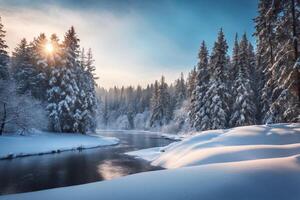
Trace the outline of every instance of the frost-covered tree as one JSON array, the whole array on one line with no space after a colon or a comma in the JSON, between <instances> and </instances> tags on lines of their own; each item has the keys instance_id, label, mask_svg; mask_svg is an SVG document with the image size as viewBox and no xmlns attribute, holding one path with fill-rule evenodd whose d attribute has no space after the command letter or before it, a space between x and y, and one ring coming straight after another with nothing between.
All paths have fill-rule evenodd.
<instances>
[{"instance_id":1,"label":"frost-covered tree","mask_svg":"<svg viewBox=\"0 0 300 200\"><path fill-rule=\"evenodd\" d=\"M57 36L53 34L51 37L51 44L55 50L48 59L49 67L51 67L51 77L49 81L49 88L47 91L47 101L48 103L47 108L49 115L48 115L50 123L49 123L51 131L61 132L63 131L62 126L63 121L61 117L62 117L62 105L60 102L64 99L63 84L63 74L64 70L63 53L61 44L59 44L59 40Z\"/></svg>"},{"instance_id":2,"label":"frost-covered tree","mask_svg":"<svg viewBox=\"0 0 300 200\"><path fill-rule=\"evenodd\" d=\"M48 101L49 103L48 108L52 122L54 130L60 132L82 132L81 114L82 114L80 103L79 94L80 90L77 84L78 81L76 71L79 67L79 63L78 59L79 55L79 46L78 44L79 40L77 36L73 27L66 33L62 46L61 44L62 55L60 60L60 55L54 56L59 59L55 62L56 67L52 72L52 77L50 80L50 88L48 91ZM57 40L53 38L52 42L57 44Z\"/></svg>"},{"instance_id":3,"label":"frost-covered tree","mask_svg":"<svg viewBox=\"0 0 300 200\"><path fill-rule=\"evenodd\" d=\"M228 101L229 96L228 91L228 61L227 52L228 46L223 32L221 28L218 34L218 38L214 45L210 60L210 68L212 73L210 78L209 87L207 91L208 107L208 116L210 116L211 125L209 129L220 129L228 127L228 116L229 112Z\"/></svg>"},{"instance_id":4,"label":"frost-covered tree","mask_svg":"<svg viewBox=\"0 0 300 200\"><path fill-rule=\"evenodd\" d=\"M280 1L274 9L277 16L275 39L276 42L274 62L270 69L268 68L272 73L268 81L273 83L273 89L271 93L271 103L269 109L266 113L264 120L267 123L290 122L294 122L299 121L300 112L299 93L299 66L296 64L299 57L298 42L300 38L299 34L300 18L299 20L300 12L300 1L288 0L290 1Z\"/></svg>"},{"instance_id":5,"label":"frost-covered tree","mask_svg":"<svg viewBox=\"0 0 300 200\"><path fill-rule=\"evenodd\" d=\"M192 93L190 109L189 113L189 117L192 127L193 127L197 130L205 130L209 128L210 126L210 121L207 104L209 102L207 98L208 98L207 93L206 93L209 87L209 79L208 58L208 51L205 43L204 40L201 44L200 49L198 56L199 61L198 63L196 80L195 81L195 87L193 93Z\"/></svg>"},{"instance_id":6,"label":"frost-covered tree","mask_svg":"<svg viewBox=\"0 0 300 200\"><path fill-rule=\"evenodd\" d=\"M252 72L250 59L249 54L249 44L247 39L246 34L244 34L238 46L238 50L234 49L234 54L237 53L237 63L235 71L238 73L235 76L233 87L232 89L235 101L233 101L233 105L232 112L230 119L229 124L232 127L255 124L256 120L255 118L256 108L254 102L254 93L252 89L251 83L250 72Z\"/></svg>"},{"instance_id":7,"label":"frost-covered tree","mask_svg":"<svg viewBox=\"0 0 300 200\"><path fill-rule=\"evenodd\" d=\"M21 40L21 41L15 49L13 53L12 60L11 70L13 76L16 81L17 85L17 90L19 94L30 93L31 93L32 88L36 86L35 84L34 86L36 76L38 75L36 72L32 63L33 60L32 55L32 50L28 44L25 38Z\"/></svg>"},{"instance_id":8,"label":"frost-covered tree","mask_svg":"<svg viewBox=\"0 0 300 200\"><path fill-rule=\"evenodd\" d=\"M299 68L296 64L299 57L298 43L299 39L299 1L290 0L286 1L281 0L273 1L261 0L259 3L259 14L256 20L256 35L258 43L259 66L263 73L263 83L261 99L262 104L262 123L269 123L284 122L299 121Z\"/></svg>"},{"instance_id":9,"label":"frost-covered tree","mask_svg":"<svg viewBox=\"0 0 300 200\"><path fill-rule=\"evenodd\" d=\"M230 80L234 80L236 77L238 72L239 56L239 46L238 35L236 32L234 43L233 49L231 62L230 69ZM236 96L236 94L231 95L234 96ZM229 85L232 86L232 85L233 84ZM235 91L230 91L233 92Z\"/></svg>"},{"instance_id":10,"label":"frost-covered tree","mask_svg":"<svg viewBox=\"0 0 300 200\"><path fill-rule=\"evenodd\" d=\"M165 79L163 75L159 84L158 84L157 80L154 85L154 92L152 100L152 106L150 122L150 126L152 127L161 126L169 123L169 122L172 118L172 112L170 103L171 99L170 100L170 95L168 92L168 86L166 82L165 84Z\"/></svg>"},{"instance_id":11,"label":"frost-covered tree","mask_svg":"<svg viewBox=\"0 0 300 200\"><path fill-rule=\"evenodd\" d=\"M9 73L8 68L9 58L7 50L8 46L7 47L5 38L6 34L6 31L4 29L4 25L2 24L1 17L0 18L0 79L4 80L9 78Z\"/></svg>"},{"instance_id":12,"label":"frost-covered tree","mask_svg":"<svg viewBox=\"0 0 300 200\"><path fill-rule=\"evenodd\" d=\"M33 96L34 97L39 100L45 101L47 96L45 91L47 91L48 87L49 77L50 73L47 60L47 53L45 49L46 45L48 41L44 33L42 33L36 38L34 40L30 45L31 45L32 60L32 64L34 68L35 72L33 73L37 74L33 77L31 87L31 92Z\"/></svg>"},{"instance_id":13,"label":"frost-covered tree","mask_svg":"<svg viewBox=\"0 0 300 200\"><path fill-rule=\"evenodd\" d=\"M191 97L195 87L197 72L196 67L194 67L191 72L189 72L187 80L187 95L190 99Z\"/></svg>"},{"instance_id":14,"label":"frost-covered tree","mask_svg":"<svg viewBox=\"0 0 300 200\"><path fill-rule=\"evenodd\" d=\"M4 133L11 133L20 131L22 133L26 131L30 131L30 129L35 128L42 129L46 129L47 125L47 120L46 113L41 102L34 99L29 94L25 94L19 95L17 92L15 84L13 80L0 80L0 136Z\"/></svg>"},{"instance_id":15,"label":"frost-covered tree","mask_svg":"<svg viewBox=\"0 0 300 200\"><path fill-rule=\"evenodd\" d=\"M177 109L180 108L183 102L187 97L187 94L185 82L184 77L182 72L179 80L178 78L175 83L175 106Z\"/></svg>"},{"instance_id":16,"label":"frost-covered tree","mask_svg":"<svg viewBox=\"0 0 300 200\"><path fill-rule=\"evenodd\" d=\"M82 117L84 121L84 130L85 132L90 131L94 131L96 127L96 120L95 122L97 107L97 101L95 89L96 85L96 80L97 78L95 72L96 69L94 65L94 61L91 49L89 49L87 53L86 60L86 62L83 62L84 64L83 70L84 78L81 82L83 82L83 88L80 90L84 90L85 94L83 102L83 107L84 111Z\"/></svg>"},{"instance_id":17,"label":"frost-covered tree","mask_svg":"<svg viewBox=\"0 0 300 200\"><path fill-rule=\"evenodd\" d=\"M258 6L258 15L255 19L255 26L256 30L254 34L257 40L257 59L258 63L257 64L258 70L262 72L261 81L260 79L259 86L261 95L260 106L261 107L260 112L261 118L265 118L265 116L268 111L271 104L271 94L274 87L274 83L271 79L272 75L272 71L270 69L274 63L274 59L275 55L274 50L276 42L275 41L275 29L277 17L275 6L275 1L271 0L260 0Z\"/></svg>"}]
</instances>

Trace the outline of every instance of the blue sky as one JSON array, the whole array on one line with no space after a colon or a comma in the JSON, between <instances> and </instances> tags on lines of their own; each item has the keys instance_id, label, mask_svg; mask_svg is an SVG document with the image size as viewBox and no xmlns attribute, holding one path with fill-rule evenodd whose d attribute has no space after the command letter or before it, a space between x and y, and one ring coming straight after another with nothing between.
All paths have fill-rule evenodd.
<instances>
[{"instance_id":1,"label":"blue sky","mask_svg":"<svg viewBox=\"0 0 300 200\"><path fill-rule=\"evenodd\" d=\"M7 39L11 50L23 36L30 40L41 32L45 32L48 36L55 31L62 39L63 33L73 24L81 40L81 45L86 48L91 47L94 53L99 80L99 84L105 87L110 87L114 85L144 85L157 79L163 73L169 82L173 81L182 71L186 73L197 63L197 55L200 42L205 39L209 47L212 47L219 29L223 28L230 48L228 53L230 54L235 33L247 32L250 40L255 41L251 36L254 30L253 18L256 16L257 0L200 0L196 1L156 0L117 0L83 0L50 0L46 1L32 0L0 0L0 12L8 32Z\"/></svg>"}]
</instances>

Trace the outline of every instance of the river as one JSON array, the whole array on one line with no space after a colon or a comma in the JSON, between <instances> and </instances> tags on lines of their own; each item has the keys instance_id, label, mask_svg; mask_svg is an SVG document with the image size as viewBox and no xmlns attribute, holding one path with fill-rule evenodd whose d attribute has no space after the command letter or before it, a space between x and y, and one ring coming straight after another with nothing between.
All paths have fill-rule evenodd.
<instances>
[{"instance_id":1,"label":"river","mask_svg":"<svg viewBox=\"0 0 300 200\"><path fill-rule=\"evenodd\" d=\"M80 151L72 151L46 155L17 158L10 160L0 160L0 194L8 194L26 192L75 185L88 183L98 181L108 180L119 177L141 172L159 170L163 168L151 166L148 162L125 155L125 152L154 147L165 146L173 142L163 138L158 135L135 131L98 131L97 133L103 136L115 137L121 139L118 145Z\"/></svg>"}]
</instances>

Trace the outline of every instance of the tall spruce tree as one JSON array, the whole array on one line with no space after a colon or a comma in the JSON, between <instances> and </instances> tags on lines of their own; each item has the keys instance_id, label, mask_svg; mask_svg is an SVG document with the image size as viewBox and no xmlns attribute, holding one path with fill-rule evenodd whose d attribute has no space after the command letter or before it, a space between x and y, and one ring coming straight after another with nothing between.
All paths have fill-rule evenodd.
<instances>
[{"instance_id":1,"label":"tall spruce tree","mask_svg":"<svg viewBox=\"0 0 300 200\"><path fill-rule=\"evenodd\" d=\"M211 124L210 129L220 129L228 127L228 118L229 108L228 103L229 99L228 86L228 62L227 51L228 47L222 28L218 34L218 38L214 45L210 60L210 67L212 72L209 84L210 86L207 92L207 98L209 102L208 111L208 116L210 116Z\"/></svg>"},{"instance_id":2,"label":"tall spruce tree","mask_svg":"<svg viewBox=\"0 0 300 200\"><path fill-rule=\"evenodd\" d=\"M45 34L41 33L38 37L34 39L34 40L31 44L31 50L33 58L32 60L32 64L34 68L35 72L33 73L37 74L32 81L32 85L31 92L33 96L34 97L39 100L45 101L47 97L46 96L46 92L48 88L49 79L50 73L50 69L48 66L47 57L47 53L45 49L46 46L48 41Z\"/></svg>"},{"instance_id":3,"label":"tall spruce tree","mask_svg":"<svg viewBox=\"0 0 300 200\"><path fill-rule=\"evenodd\" d=\"M255 26L256 30L254 34L257 39L257 57L258 62L257 64L258 70L262 72L261 81L259 82L260 86L259 87L261 92L260 99L261 105L260 114L262 119L270 118L266 116L272 102L271 97L274 86L274 81L271 79L272 75L272 70L270 70L274 63L274 56L275 58L274 48L276 43L275 38L275 29L277 17L275 4L273 0L260 0L258 6L258 11L259 15L255 19ZM266 119L261 121L266 122Z\"/></svg>"},{"instance_id":4,"label":"tall spruce tree","mask_svg":"<svg viewBox=\"0 0 300 200\"><path fill-rule=\"evenodd\" d=\"M273 8L273 13L277 14L276 33L275 42L276 40L274 63L269 69L272 73L269 81L273 83L273 89L271 93L271 102L269 110L267 112L264 120L268 123L289 122L295 122L299 121L300 112L299 93L299 67L297 69L295 64L299 56L298 43L300 36L296 33L299 29L300 19L299 20L300 10L300 1L289 0L287 1L278 1L277 6Z\"/></svg>"},{"instance_id":5,"label":"tall spruce tree","mask_svg":"<svg viewBox=\"0 0 300 200\"><path fill-rule=\"evenodd\" d=\"M62 73L61 82L61 99L58 104L58 108L60 117L61 131L66 132L82 132L81 121L80 99L78 98L79 94L79 88L77 84L77 70L79 67L78 56L79 58L79 40L75 32L74 27L70 28L65 35L63 43L63 60L64 64L61 69L61 75Z\"/></svg>"},{"instance_id":6,"label":"tall spruce tree","mask_svg":"<svg viewBox=\"0 0 300 200\"><path fill-rule=\"evenodd\" d=\"M251 66L252 67L249 56L249 44L247 39L246 34L244 34L238 47L238 56L237 60L238 60L236 67L237 74L236 74L234 82L232 91L233 91L235 101L233 103L233 107L232 112L229 123L231 127L255 124L256 120L255 119L255 112L256 110L253 97L254 95L251 84L250 72L252 72Z\"/></svg>"},{"instance_id":7,"label":"tall spruce tree","mask_svg":"<svg viewBox=\"0 0 300 200\"><path fill-rule=\"evenodd\" d=\"M210 75L209 77L208 60L208 51L205 43L204 40L201 44L200 49L198 56L199 61L198 63L196 81L194 90L192 94L191 100L191 104L189 114L190 121L192 126L193 127L197 130L205 130L210 128L210 119L207 106L208 100L207 91L209 87L209 81Z\"/></svg>"},{"instance_id":8,"label":"tall spruce tree","mask_svg":"<svg viewBox=\"0 0 300 200\"><path fill-rule=\"evenodd\" d=\"M23 94L28 92L31 93L31 91L34 86L33 84L37 75L36 70L35 70L33 65L32 64L33 59L32 56L32 50L28 44L25 38L21 40L21 41L15 49L13 53L12 54L12 61L11 70L14 78L17 84L17 91L19 94Z\"/></svg>"},{"instance_id":9,"label":"tall spruce tree","mask_svg":"<svg viewBox=\"0 0 300 200\"><path fill-rule=\"evenodd\" d=\"M156 81L154 85L154 92L152 100L152 106L150 121L150 125L151 127L155 127L165 125L169 123L169 122L172 118L172 111L170 101L171 101L169 92L168 91L168 86L166 82L165 84L165 79L163 75L161 78L160 84Z\"/></svg>"},{"instance_id":10,"label":"tall spruce tree","mask_svg":"<svg viewBox=\"0 0 300 200\"><path fill-rule=\"evenodd\" d=\"M187 95L185 82L184 77L182 72L180 78L176 80L175 85L175 108L180 108L184 100L186 99Z\"/></svg>"},{"instance_id":11,"label":"tall spruce tree","mask_svg":"<svg viewBox=\"0 0 300 200\"><path fill-rule=\"evenodd\" d=\"M62 111L63 112L62 108L63 104L61 103L65 98L65 92L63 91L64 85L63 79L64 71L63 50L58 38L54 33L51 37L51 45L53 46L54 50L52 54L48 58L49 67L51 68L51 72L49 82L49 88L47 91L47 100L48 104L47 107L50 128L52 131L59 132L65 131L62 126L64 122L62 117L63 115Z\"/></svg>"}]
</instances>

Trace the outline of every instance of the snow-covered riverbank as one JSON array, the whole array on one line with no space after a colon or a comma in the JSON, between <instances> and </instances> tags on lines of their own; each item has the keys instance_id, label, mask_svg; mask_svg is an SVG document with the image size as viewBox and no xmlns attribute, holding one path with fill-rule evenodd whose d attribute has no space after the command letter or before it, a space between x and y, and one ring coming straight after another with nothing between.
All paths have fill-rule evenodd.
<instances>
[{"instance_id":1,"label":"snow-covered riverbank","mask_svg":"<svg viewBox=\"0 0 300 200\"><path fill-rule=\"evenodd\" d=\"M6 135L0 136L0 159L12 158L25 156L46 154L53 153L57 153L70 150L93 148L110 145L118 144L119 140L117 138L113 138L97 136L74 134L61 133L59 134L55 133L37 132L33 133L35 134L24 135L26 136L18 135Z\"/></svg>"}]
</instances>

